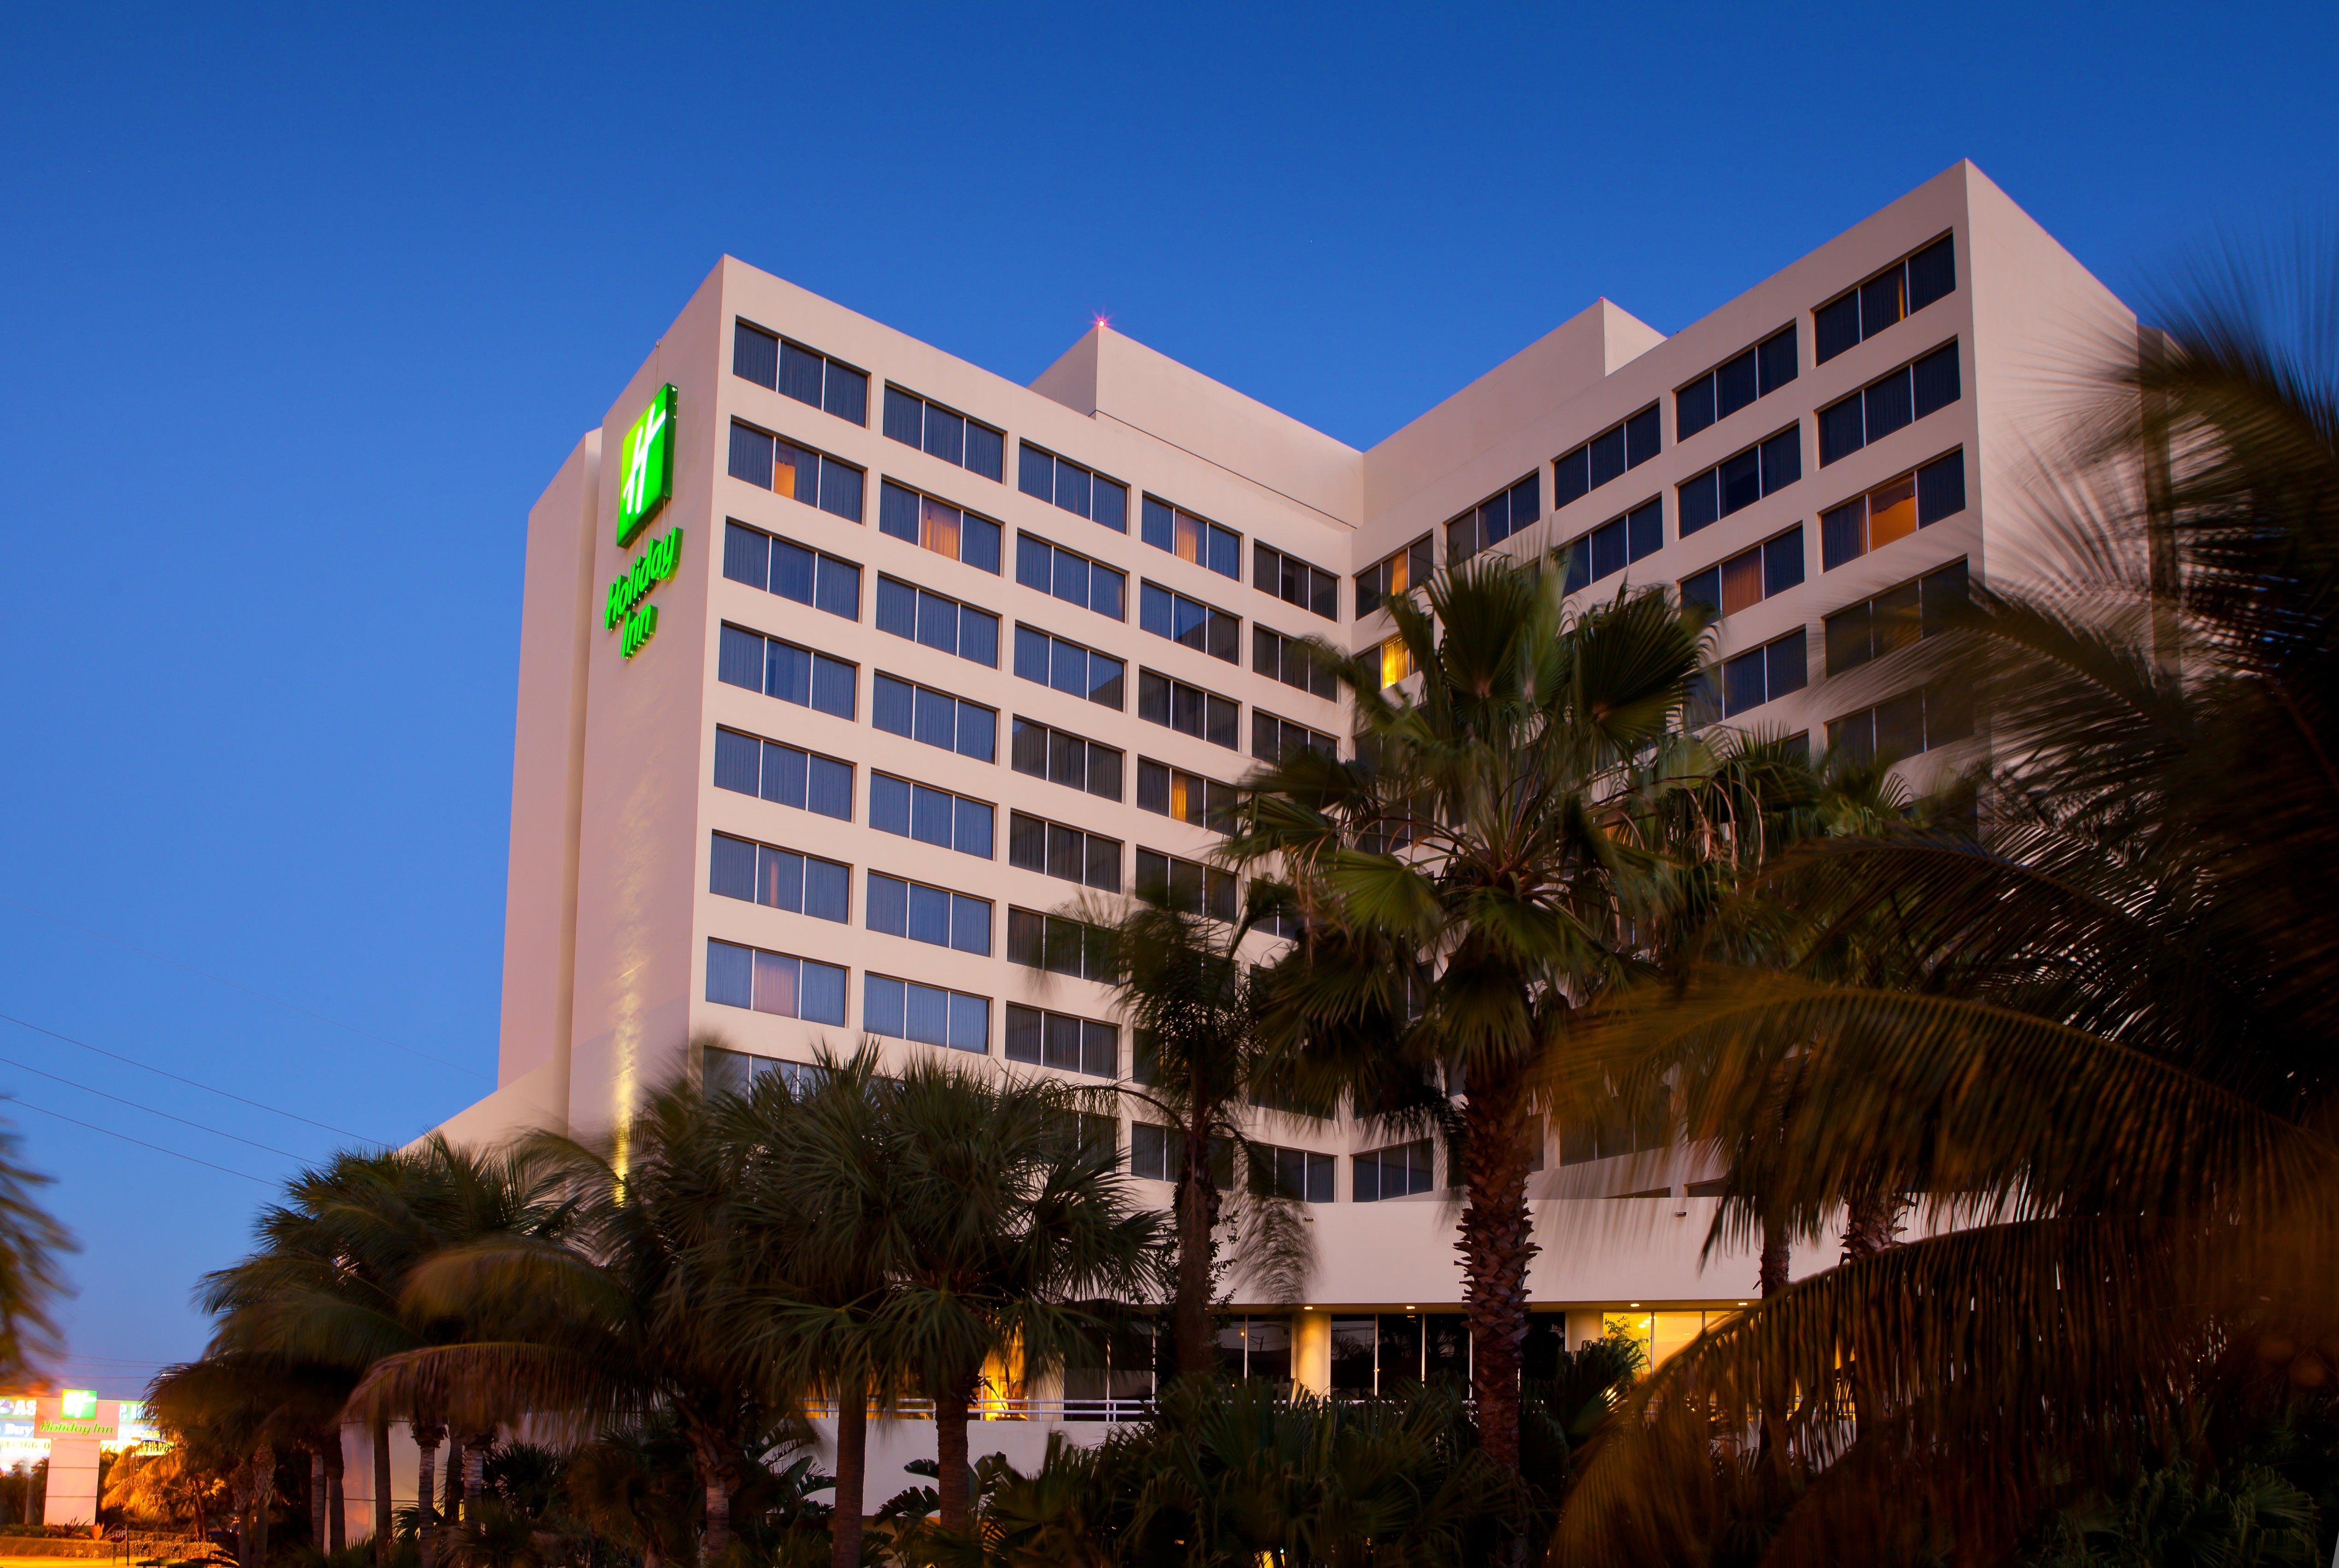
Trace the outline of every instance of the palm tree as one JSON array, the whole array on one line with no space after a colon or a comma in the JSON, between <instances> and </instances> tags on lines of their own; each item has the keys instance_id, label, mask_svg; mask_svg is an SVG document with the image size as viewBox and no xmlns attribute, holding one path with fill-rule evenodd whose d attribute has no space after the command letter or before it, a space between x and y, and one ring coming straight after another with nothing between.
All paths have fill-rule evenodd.
<instances>
[{"instance_id":1,"label":"palm tree","mask_svg":"<svg viewBox=\"0 0 2339 1568\"><path fill-rule=\"evenodd\" d=\"M1342 675L1356 695L1360 755L1347 763L1302 749L1251 778L1247 820L1229 856L1284 876L1305 917L1300 940L1274 973L1268 1019L1295 1058L1347 1080L1360 1113L1431 1113L1451 1121L1476 1413L1488 1455L1508 1470L1518 1467L1520 1350L1526 1328L1526 1270L1535 1250L1526 1201L1535 1067L1567 1040L1577 1007L1635 966L1628 951L1676 891L1671 863L1643 831L1653 816L1632 791L1636 759L1665 735L1698 674L1700 620L1654 591L1632 592L1578 614L1566 610L1559 563L1488 557L1451 569L1426 586L1426 608L1406 598L1390 602L1396 634L1423 681L1411 699L1382 688L1378 657L1347 662Z\"/></svg>"},{"instance_id":2,"label":"palm tree","mask_svg":"<svg viewBox=\"0 0 2339 1568\"><path fill-rule=\"evenodd\" d=\"M1738 1499L1711 1441L1764 1415L1787 1484L1771 1498L1769 1561L1886 1560L1947 1535L1962 1561L2000 1558L2059 1488L2100 1483L2125 1455L2104 1432L2173 1433L2196 1368L2236 1347L2251 1378L2317 1388L2332 1377L2339 1316L2327 1263L2338 1243L2339 916L2326 892L2339 857L2339 303L2327 258L2286 298L2239 270L2209 275L2109 378L2107 408L2038 493L2064 547L2025 590L1979 593L1965 632L1915 646L1876 678L1941 679L1947 658L1977 697L1997 755L1983 844L1933 832L1879 833L1815 843L1774 873L1765 914L1797 921L1801 960L1785 973L1718 962L1628 1016L1617 1040L1649 1072L1681 1068L1692 1133L1727 1146L1778 1109L1766 1087L1791 1060L1798 1080L1779 1148L1758 1174L1767 1198L1807 1228L1857 1189L1926 1195L1937 1230L1800 1281L1702 1337L1651 1376L1586 1470L1565 1524L1569 1549L1698 1560Z\"/></svg>"},{"instance_id":3,"label":"palm tree","mask_svg":"<svg viewBox=\"0 0 2339 1568\"><path fill-rule=\"evenodd\" d=\"M75 1249L72 1236L39 1205L35 1193L50 1180L22 1162L20 1136L0 1125L0 1382L23 1386L39 1378L39 1364L54 1346L56 1332L49 1309L65 1286L57 1258Z\"/></svg>"}]
</instances>

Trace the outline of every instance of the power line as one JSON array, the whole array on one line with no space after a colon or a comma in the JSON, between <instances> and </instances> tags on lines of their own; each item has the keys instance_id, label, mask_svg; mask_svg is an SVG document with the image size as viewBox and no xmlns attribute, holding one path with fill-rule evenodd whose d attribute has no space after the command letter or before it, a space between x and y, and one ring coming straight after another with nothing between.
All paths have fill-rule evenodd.
<instances>
[{"instance_id":1,"label":"power line","mask_svg":"<svg viewBox=\"0 0 2339 1568\"><path fill-rule=\"evenodd\" d=\"M275 1188L275 1182L137 1139L48 1109L20 1099L12 1099L7 1102L109 1137L267 1187Z\"/></svg>"},{"instance_id":2,"label":"power line","mask_svg":"<svg viewBox=\"0 0 2339 1568\"><path fill-rule=\"evenodd\" d=\"M95 1046L12 1015L0 1013L0 1020L185 1085L293 1120L367 1143L381 1143L381 1140L302 1116L156 1068L123 1054Z\"/></svg>"},{"instance_id":3,"label":"power line","mask_svg":"<svg viewBox=\"0 0 2339 1568\"><path fill-rule=\"evenodd\" d=\"M306 1164L308 1159L299 1154L267 1145L104 1091L5 1057L0 1057L0 1064L14 1067L152 1115Z\"/></svg>"},{"instance_id":4,"label":"power line","mask_svg":"<svg viewBox=\"0 0 2339 1568\"><path fill-rule=\"evenodd\" d=\"M454 1061L353 1026L309 1009L103 932L74 922L18 900L0 895L1 902L56 923L172 966L329 1025L474 1077L485 1079L491 1076Z\"/></svg>"}]
</instances>

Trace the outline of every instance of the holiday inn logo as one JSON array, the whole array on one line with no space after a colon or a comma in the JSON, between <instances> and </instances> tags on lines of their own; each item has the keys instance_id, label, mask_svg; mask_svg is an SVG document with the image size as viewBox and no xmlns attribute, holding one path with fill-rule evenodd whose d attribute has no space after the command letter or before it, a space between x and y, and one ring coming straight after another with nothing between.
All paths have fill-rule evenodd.
<instances>
[{"instance_id":1,"label":"holiday inn logo","mask_svg":"<svg viewBox=\"0 0 2339 1568\"><path fill-rule=\"evenodd\" d=\"M674 384L664 385L627 431L620 447L619 466L622 480L617 527L617 543L621 549L630 545L672 496L674 454L673 439L677 393Z\"/></svg>"}]
</instances>

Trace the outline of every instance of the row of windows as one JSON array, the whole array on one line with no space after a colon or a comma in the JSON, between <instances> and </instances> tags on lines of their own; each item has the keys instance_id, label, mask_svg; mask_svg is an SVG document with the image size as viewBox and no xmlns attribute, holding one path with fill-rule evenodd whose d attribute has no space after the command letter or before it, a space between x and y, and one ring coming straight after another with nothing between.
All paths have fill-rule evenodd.
<instances>
[{"instance_id":1,"label":"row of windows","mask_svg":"<svg viewBox=\"0 0 2339 1568\"><path fill-rule=\"evenodd\" d=\"M870 786L870 826L881 831L988 860L992 854L994 808L988 803L934 787L873 771Z\"/></svg>"},{"instance_id":2,"label":"row of windows","mask_svg":"<svg viewBox=\"0 0 2339 1568\"><path fill-rule=\"evenodd\" d=\"M1433 536L1426 534L1387 556L1355 577L1355 615L1359 618L1379 607L1385 600L1400 596L1425 584L1434 573Z\"/></svg>"},{"instance_id":3,"label":"row of windows","mask_svg":"<svg viewBox=\"0 0 2339 1568\"><path fill-rule=\"evenodd\" d=\"M1255 708L1251 754L1258 760L1273 764L1281 762L1288 755L1299 749L1313 749L1330 758L1337 756L1337 742L1330 735Z\"/></svg>"},{"instance_id":4,"label":"row of windows","mask_svg":"<svg viewBox=\"0 0 2339 1568\"><path fill-rule=\"evenodd\" d=\"M1540 518L1539 472L1526 476L1446 523L1447 561L1455 566L1518 533Z\"/></svg>"},{"instance_id":5,"label":"row of windows","mask_svg":"<svg viewBox=\"0 0 2339 1568\"><path fill-rule=\"evenodd\" d=\"M879 528L882 533L994 575L1001 571L1002 525L996 521L887 479L881 483Z\"/></svg>"},{"instance_id":6,"label":"row of windows","mask_svg":"<svg viewBox=\"0 0 2339 1568\"><path fill-rule=\"evenodd\" d=\"M841 820L851 821L854 766L849 763L729 729L718 727L716 737L715 785Z\"/></svg>"},{"instance_id":7,"label":"row of windows","mask_svg":"<svg viewBox=\"0 0 2339 1568\"><path fill-rule=\"evenodd\" d=\"M1239 617L1148 580L1140 583L1140 628L1229 663L1239 663Z\"/></svg>"},{"instance_id":8,"label":"row of windows","mask_svg":"<svg viewBox=\"0 0 2339 1568\"><path fill-rule=\"evenodd\" d=\"M1003 480L1003 432L889 383L884 393L883 433L889 438L996 481Z\"/></svg>"},{"instance_id":9,"label":"row of windows","mask_svg":"<svg viewBox=\"0 0 2339 1568\"><path fill-rule=\"evenodd\" d=\"M1676 440L1685 439L1798 378L1797 331L1792 323L1676 390Z\"/></svg>"},{"instance_id":10,"label":"row of windows","mask_svg":"<svg viewBox=\"0 0 2339 1568\"><path fill-rule=\"evenodd\" d=\"M710 892L841 923L848 922L850 868L842 863L717 833L713 835L710 862Z\"/></svg>"},{"instance_id":11,"label":"row of windows","mask_svg":"<svg viewBox=\"0 0 2339 1568\"><path fill-rule=\"evenodd\" d=\"M1299 639L1288 637L1261 624L1254 623L1254 671L1322 698L1337 700L1339 679L1333 666L1314 657Z\"/></svg>"},{"instance_id":12,"label":"row of windows","mask_svg":"<svg viewBox=\"0 0 2339 1568\"><path fill-rule=\"evenodd\" d=\"M923 983L865 973L862 1027L869 1033L985 1054L989 1049L990 1000Z\"/></svg>"},{"instance_id":13,"label":"row of windows","mask_svg":"<svg viewBox=\"0 0 2339 1568\"><path fill-rule=\"evenodd\" d=\"M864 427L867 417L868 374L809 348L741 321L735 320L734 374Z\"/></svg>"},{"instance_id":14,"label":"row of windows","mask_svg":"<svg viewBox=\"0 0 2339 1568\"><path fill-rule=\"evenodd\" d=\"M1120 532L1127 532L1127 486L1024 441L1019 446L1019 488L1025 494Z\"/></svg>"},{"instance_id":15,"label":"row of windows","mask_svg":"<svg viewBox=\"0 0 2339 1568\"><path fill-rule=\"evenodd\" d=\"M1120 622L1125 616L1126 574L1025 532L1018 531L1017 579L1020 584Z\"/></svg>"},{"instance_id":16,"label":"row of windows","mask_svg":"<svg viewBox=\"0 0 2339 1568\"><path fill-rule=\"evenodd\" d=\"M867 873L867 909L865 923L869 930L982 956L990 956L992 902L872 871Z\"/></svg>"},{"instance_id":17,"label":"row of windows","mask_svg":"<svg viewBox=\"0 0 2339 1568\"><path fill-rule=\"evenodd\" d=\"M1017 772L1118 802L1122 798L1123 752L1054 727L1019 716L1013 720L1010 765Z\"/></svg>"},{"instance_id":18,"label":"row of windows","mask_svg":"<svg viewBox=\"0 0 2339 1568\"><path fill-rule=\"evenodd\" d=\"M1296 606L1327 619L1337 620L1337 580L1332 574L1264 543L1254 543L1254 587Z\"/></svg>"},{"instance_id":19,"label":"row of windows","mask_svg":"<svg viewBox=\"0 0 2339 1568\"><path fill-rule=\"evenodd\" d=\"M999 616L882 574L877 584L875 623L877 629L993 669L999 663Z\"/></svg>"},{"instance_id":20,"label":"row of windows","mask_svg":"<svg viewBox=\"0 0 2339 1568\"><path fill-rule=\"evenodd\" d=\"M1236 881L1230 873L1187 859L1141 848L1137 852L1135 888L1141 896L1162 898L1169 907L1184 912L1203 914L1230 922L1238 918Z\"/></svg>"},{"instance_id":21,"label":"row of windows","mask_svg":"<svg viewBox=\"0 0 2339 1568\"><path fill-rule=\"evenodd\" d=\"M1353 1201L1368 1202L1427 1193L1434 1188L1434 1162L1432 1146L1426 1139L1351 1157Z\"/></svg>"},{"instance_id":22,"label":"row of windows","mask_svg":"<svg viewBox=\"0 0 2339 1568\"><path fill-rule=\"evenodd\" d=\"M1969 600L1969 587L1967 563L1961 559L1826 616L1823 626L1826 668L1831 677L1947 630L1956 607Z\"/></svg>"},{"instance_id":23,"label":"row of windows","mask_svg":"<svg viewBox=\"0 0 2339 1568\"><path fill-rule=\"evenodd\" d=\"M1011 812L1008 859L1011 865L1111 892L1121 892L1121 842L1017 811ZM1140 867L1145 852L1140 852Z\"/></svg>"},{"instance_id":24,"label":"row of windows","mask_svg":"<svg viewBox=\"0 0 2339 1568\"><path fill-rule=\"evenodd\" d=\"M879 674L873 679L872 721L875 728L987 763L995 760L996 710L898 677Z\"/></svg>"},{"instance_id":25,"label":"row of windows","mask_svg":"<svg viewBox=\"0 0 2339 1568\"><path fill-rule=\"evenodd\" d=\"M1680 531L1684 537L1797 481L1801 476L1800 425L1790 427L1684 481L1678 487Z\"/></svg>"},{"instance_id":26,"label":"row of windows","mask_svg":"<svg viewBox=\"0 0 2339 1568\"><path fill-rule=\"evenodd\" d=\"M1823 571L1835 567L1964 509L1966 498L1962 450L1946 455L1821 514L1821 526Z\"/></svg>"},{"instance_id":27,"label":"row of windows","mask_svg":"<svg viewBox=\"0 0 2339 1568\"><path fill-rule=\"evenodd\" d=\"M1717 616L1727 616L1801 584L1805 579L1803 531L1800 524L1764 542L1742 551L1709 568L1683 580L1679 588L1683 604L1702 604Z\"/></svg>"},{"instance_id":28,"label":"row of windows","mask_svg":"<svg viewBox=\"0 0 2339 1568\"><path fill-rule=\"evenodd\" d=\"M1108 1078L1118 1077L1120 1065L1119 1030L1110 1024L1010 1002L1006 1008L1004 1054L1011 1060ZM1117 1125L1110 1140L1117 1145Z\"/></svg>"},{"instance_id":29,"label":"row of windows","mask_svg":"<svg viewBox=\"0 0 2339 1568\"><path fill-rule=\"evenodd\" d=\"M1125 707L1125 662L1019 622L1015 634L1014 672L1017 676L1119 711Z\"/></svg>"},{"instance_id":30,"label":"row of windows","mask_svg":"<svg viewBox=\"0 0 2339 1568\"><path fill-rule=\"evenodd\" d=\"M1726 718L1735 718L1755 707L1804 688L1808 683L1808 657L1805 631L1800 626L1791 633L1725 661L1717 671L1702 671L1693 689L1685 720L1693 730Z\"/></svg>"},{"instance_id":31,"label":"row of windows","mask_svg":"<svg viewBox=\"0 0 2339 1568\"><path fill-rule=\"evenodd\" d=\"M1968 738L1973 733L1970 694L1946 685L1920 688L1827 723L1828 749L1864 760L1882 755L1903 759Z\"/></svg>"},{"instance_id":32,"label":"row of windows","mask_svg":"<svg viewBox=\"0 0 2339 1568\"><path fill-rule=\"evenodd\" d=\"M1859 391L1820 410L1818 419L1821 466L1827 466L1956 401L1962 396L1958 343L1954 340L1895 370Z\"/></svg>"},{"instance_id":33,"label":"row of windows","mask_svg":"<svg viewBox=\"0 0 2339 1568\"><path fill-rule=\"evenodd\" d=\"M1148 494L1142 498L1140 534L1143 542L1227 577L1240 581L1240 536L1237 532L1196 516Z\"/></svg>"},{"instance_id":34,"label":"row of windows","mask_svg":"<svg viewBox=\"0 0 2339 1568\"><path fill-rule=\"evenodd\" d=\"M1109 981L1114 962L1110 932L1068 917L1011 907L1008 917L1006 955L1012 962L1075 978Z\"/></svg>"},{"instance_id":35,"label":"row of windows","mask_svg":"<svg viewBox=\"0 0 2339 1568\"><path fill-rule=\"evenodd\" d=\"M735 520L726 520L723 567L724 577L850 620L858 620L861 567L856 564L749 528Z\"/></svg>"},{"instance_id":36,"label":"row of windows","mask_svg":"<svg viewBox=\"0 0 2339 1568\"><path fill-rule=\"evenodd\" d=\"M855 522L862 521L864 471L858 467L735 420L732 426L727 469L731 476Z\"/></svg>"},{"instance_id":37,"label":"row of windows","mask_svg":"<svg viewBox=\"0 0 2339 1568\"><path fill-rule=\"evenodd\" d=\"M1177 680L1160 672L1142 668L1140 675L1138 717L1229 749L1237 749L1239 705L1233 700Z\"/></svg>"},{"instance_id":38,"label":"row of windows","mask_svg":"<svg viewBox=\"0 0 2339 1568\"><path fill-rule=\"evenodd\" d=\"M1657 551L1663 544L1662 498L1654 498L1579 537L1570 546L1564 590L1570 594L1619 571Z\"/></svg>"},{"instance_id":39,"label":"row of windows","mask_svg":"<svg viewBox=\"0 0 2339 1568\"><path fill-rule=\"evenodd\" d=\"M845 1023L846 970L843 967L712 939L708 941L706 994L707 1001L839 1027Z\"/></svg>"},{"instance_id":40,"label":"row of windows","mask_svg":"<svg viewBox=\"0 0 2339 1568\"><path fill-rule=\"evenodd\" d=\"M1657 456L1662 447L1658 407L1653 403L1554 459L1554 511Z\"/></svg>"},{"instance_id":41,"label":"row of windows","mask_svg":"<svg viewBox=\"0 0 2339 1568\"><path fill-rule=\"evenodd\" d=\"M725 623L720 629L717 674L719 680L848 720L856 717L857 666Z\"/></svg>"},{"instance_id":42,"label":"row of windows","mask_svg":"<svg viewBox=\"0 0 2339 1568\"><path fill-rule=\"evenodd\" d=\"M1822 363L1955 291L1954 249L1951 237L1945 236L1890 266L1855 288L1814 309L1815 363Z\"/></svg>"},{"instance_id":43,"label":"row of windows","mask_svg":"<svg viewBox=\"0 0 2339 1568\"><path fill-rule=\"evenodd\" d=\"M1233 786L1141 757L1138 764L1136 802L1140 809L1223 833L1236 805L1237 792Z\"/></svg>"}]
</instances>

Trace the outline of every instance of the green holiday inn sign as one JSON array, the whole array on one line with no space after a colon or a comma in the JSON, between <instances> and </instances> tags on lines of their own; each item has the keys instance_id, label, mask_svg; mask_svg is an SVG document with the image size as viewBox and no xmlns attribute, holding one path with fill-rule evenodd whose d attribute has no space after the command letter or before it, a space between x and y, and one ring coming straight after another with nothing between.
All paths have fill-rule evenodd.
<instances>
[{"instance_id":1,"label":"green holiday inn sign","mask_svg":"<svg viewBox=\"0 0 2339 1568\"><path fill-rule=\"evenodd\" d=\"M672 496L677 393L672 383L662 387L630 427L621 443L618 463L621 479L617 524L617 542L621 550L633 545ZM656 585L674 577L678 563L684 531L678 527L651 543L608 587L605 606L605 629L622 630L621 655L629 660L656 632L657 606L645 602Z\"/></svg>"}]
</instances>

